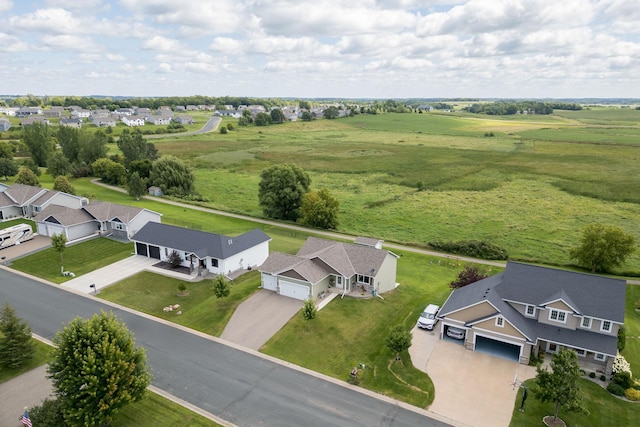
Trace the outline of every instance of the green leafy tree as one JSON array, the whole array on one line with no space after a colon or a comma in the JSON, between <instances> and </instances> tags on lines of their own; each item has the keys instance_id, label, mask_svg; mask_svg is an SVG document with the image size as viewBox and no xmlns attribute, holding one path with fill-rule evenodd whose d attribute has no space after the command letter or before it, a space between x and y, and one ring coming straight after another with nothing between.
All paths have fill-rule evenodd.
<instances>
[{"instance_id":1,"label":"green leafy tree","mask_svg":"<svg viewBox=\"0 0 640 427\"><path fill-rule=\"evenodd\" d=\"M78 157L79 161L88 165L91 164L97 160L106 157L108 150L107 145L108 141L108 137L102 130L98 130L89 138L81 142L79 149Z\"/></svg>"},{"instance_id":2,"label":"green leafy tree","mask_svg":"<svg viewBox=\"0 0 640 427\"><path fill-rule=\"evenodd\" d=\"M122 151L125 161L125 167L129 166L132 161L147 159L148 153L148 145L141 132L137 129L131 133L128 129L124 129L117 143L118 148Z\"/></svg>"},{"instance_id":3,"label":"green leafy tree","mask_svg":"<svg viewBox=\"0 0 640 427\"><path fill-rule=\"evenodd\" d=\"M173 156L164 156L153 162L152 168L150 174L150 184L161 188L164 194L170 195L183 196L193 193L194 187L195 177L187 163Z\"/></svg>"},{"instance_id":4,"label":"green leafy tree","mask_svg":"<svg viewBox=\"0 0 640 427\"><path fill-rule=\"evenodd\" d=\"M58 128L57 135L57 139L63 153L68 160L68 161L72 163L77 161L80 148L80 131L74 128L66 126L62 126Z\"/></svg>"},{"instance_id":5,"label":"green leafy tree","mask_svg":"<svg viewBox=\"0 0 640 427\"><path fill-rule=\"evenodd\" d=\"M67 426L102 426L110 424L112 417L126 404L140 400L144 397L151 378L146 366L146 357L144 349L135 346L134 338L124 323L120 322L113 313L100 312L89 319L73 318L53 339L55 347L48 370L57 398L61 401L63 417Z\"/></svg>"},{"instance_id":6,"label":"green leafy tree","mask_svg":"<svg viewBox=\"0 0 640 427\"><path fill-rule=\"evenodd\" d=\"M53 189L59 191L63 192L68 194L75 195L75 189L66 176L60 175L55 179Z\"/></svg>"},{"instance_id":7,"label":"green leafy tree","mask_svg":"<svg viewBox=\"0 0 640 427\"><path fill-rule=\"evenodd\" d=\"M286 118L283 112L280 108L275 108L270 111L270 119L271 123L275 124L279 124L283 123L286 119Z\"/></svg>"},{"instance_id":8,"label":"green leafy tree","mask_svg":"<svg viewBox=\"0 0 640 427\"><path fill-rule=\"evenodd\" d=\"M268 217L278 219L294 221L298 219L304 195L309 191L311 180L308 174L302 169L295 165L285 164L283 165L275 165L262 171L259 186L259 202L263 209L264 214Z\"/></svg>"},{"instance_id":9,"label":"green leafy tree","mask_svg":"<svg viewBox=\"0 0 640 427\"><path fill-rule=\"evenodd\" d=\"M301 116L301 120L303 121L307 121L308 122L313 120L314 118L312 114L308 111L303 111Z\"/></svg>"},{"instance_id":10,"label":"green leafy tree","mask_svg":"<svg viewBox=\"0 0 640 427\"><path fill-rule=\"evenodd\" d=\"M34 172L30 169L26 167L20 167L17 176L15 183L20 184L34 186L39 186L40 184L38 178Z\"/></svg>"},{"instance_id":11,"label":"green leafy tree","mask_svg":"<svg viewBox=\"0 0 640 427\"><path fill-rule=\"evenodd\" d=\"M50 156L47 162L47 173L54 178L59 176L63 176L67 175L72 171L72 167L69 161L62 151L54 151Z\"/></svg>"},{"instance_id":12,"label":"green leafy tree","mask_svg":"<svg viewBox=\"0 0 640 427\"><path fill-rule=\"evenodd\" d=\"M32 158L27 158L23 160L22 165L22 166L27 168L31 170L36 176L37 177L41 176L41 171L38 165L34 162Z\"/></svg>"},{"instance_id":13,"label":"green leafy tree","mask_svg":"<svg viewBox=\"0 0 640 427\"><path fill-rule=\"evenodd\" d=\"M141 160L132 161L129 165L129 171L132 173L137 172L141 178L145 179L149 178L152 165L152 159L143 159Z\"/></svg>"},{"instance_id":14,"label":"green leafy tree","mask_svg":"<svg viewBox=\"0 0 640 427\"><path fill-rule=\"evenodd\" d=\"M66 235L63 233L59 233L61 234L53 234L51 237L51 243L54 250L60 254L60 259L62 263L63 260L63 253L66 249L67 239Z\"/></svg>"},{"instance_id":15,"label":"green leafy tree","mask_svg":"<svg viewBox=\"0 0 640 427\"><path fill-rule=\"evenodd\" d=\"M145 194L147 190L146 181L142 178L140 176L137 171L131 174L128 184L128 194L133 197L137 200L140 200L140 197Z\"/></svg>"},{"instance_id":16,"label":"green leafy tree","mask_svg":"<svg viewBox=\"0 0 640 427\"><path fill-rule=\"evenodd\" d=\"M100 158L91 165L93 171L93 175L99 177L104 183L115 185L123 185L126 181L126 172L125 168L122 164L106 158Z\"/></svg>"},{"instance_id":17,"label":"green leafy tree","mask_svg":"<svg viewBox=\"0 0 640 427\"><path fill-rule=\"evenodd\" d=\"M400 360L400 354L404 351L408 350L411 345L411 333L404 328L406 327L399 325L393 328L389 334L386 339L386 344L389 349L394 352L396 356L396 360Z\"/></svg>"},{"instance_id":18,"label":"green leafy tree","mask_svg":"<svg viewBox=\"0 0 640 427\"><path fill-rule=\"evenodd\" d=\"M11 158L0 157L0 176L4 176L6 181L9 177L17 174L19 169L15 162Z\"/></svg>"},{"instance_id":19,"label":"green leafy tree","mask_svg":"<svg viewBox=\"0 0 640 427\"><path fill-rule=\"evenodd\" d=\"M267 113L266 113L261 112L257 113L254 119L254 122L256 126L266 126L270 124L271 124L271 116Z\"/></svg>"},{"instance_id":20,"label":"green leafy tree","mask_svg":"<svg viewBox=\"0 0 640 427\"><path fill-rule=\"evenodd\" d=\"M570 250L569 254L571 258L577 260L579 264L590 269L593 272L607 272L612 268L622 265L626 259L635 249L635 240L634 236L626 233L622 228L615 226L606 226L600 223L588 224L585 228L584 227L580 245Z\"/></svg>"},{"instance_id":21,"label":"green leafy tree","mask_svg":"<svg viewBox=\"0 0 640 427\"><path fill-rule=\"evenodd\" d=\"M480 269L480 266L471 264L466 264L463 268L458 274L456 279L450 283L450 288L455 289L463 287L476 282L483 279L488 276Z\"/></svg>"},{"instance_id":22,"label":"green leafy tree","mask_svg":"<svg viewBox=\"0 0 640 427\"><path fill-rule=\"evenodd\" d=\"M328 229L335 229L338 224L339 201L332 196L327 189L322 189L318 191L310 191L304 195L302 204L300 210L302 222L313 227Z\"/></svg>"},{"instance_id":23,"label":"green leafy tree","mask_svg":"<svg viewBox=\"0 0 640 427\"><path fill-rule=\"evenodd\" d=\"M304 301L301 313L304 319L309 321L315 319L315 318L317 314L317 308L314 300L310 298Z\"/></svg>"},{"instance_id":24,"label":"green leafy tree","mask_svg":"<svg viewBox=\"0 0 640 427\"><path fill-rule=\"evenodd\" d=\"M61 400L48 398L39 405L37 405L29 409L29 416L33 426L42 427L53 427L64 426L65 422L63 417L62 410Z\"/></svg>"},{"instance_id":25,"label":"green leafy tree","mask_svg":"<svg viewBox=\"0 0 640 427\"><path fill-rule=\"evenodd\" d=\"M231 290L229 284L227 280L223 275L219 274L213 281L213 290L215 295L218 299L225 298L229 295Z\"/></svg>"},{"instance_id":26,"label":"green leafy tree","mask_svg":"<svg viewBox=\"0 0 640 427\"><path fill-rule=\"evenodd\" d=\"M536 382L533 391L535 396L542 402L550 402L555 405L553 422L557 420L560 407L569 411L584 412L586 411L581 402L581 396L579 386L579 382L581 375L575 351L563 348L553 355L550 367L550 371L538 365L537 370Z\"/></svg>"},{"instance_id":27,"label":"green leafy tree","mask_svg":"<svg viewBox=\"0 0 640 427\"><path fill-rule=\"evenodd\" d=\"M34 351L34 347L31 336L31 330L27 323L18 318L15 309L5 302L4 306L0 312L0 365L9 369L16 369L21 367L32 358Z\"/></svg>"},{"instance_id":28,"label":"green leafy tree","mask_svg":"<svg viewBox=\"0 0 640 427\"><path fill-rule=\"evenodd\" d=\"M34 162L38 166L46 166L46 163L53 149L53 145L49 128L47 125L39 123L35 123L22 129L22 138L29 151Z\"/></svg>"},{"instance_id":29,"label":"green leafy tree","mask_svg":"<svg viewBox=\"0 0 640 427\"><path fill-rule=\"evenodd\" d=\"M222 134L227 134L228 132L228 131L227 127L223 126L224 127L221 127L219 131L221 135Z\"/></svg>"},{"instance_id":30,"label":"green leafy tree","mask_svg":"<svg viewBox=\"0 0 640 427\"><path fill-rule=\"evenodd\" d=\"M326 119L336 119L339 115L339 111L335 106L331 106L327 108L326 108L323 113L323 117Z\"/></svg>"},{"instance_id":31,"label":"green leafy tree","mask_svg":"<svg viewBox=\"0 0 640 427\"><path fill-rule=\"evenodd\" d=\"M9 159L13 159L14 150L13 148L8 142L4 141L0 141L0 159L2 158Z\"/></svg>"}]
</instances>

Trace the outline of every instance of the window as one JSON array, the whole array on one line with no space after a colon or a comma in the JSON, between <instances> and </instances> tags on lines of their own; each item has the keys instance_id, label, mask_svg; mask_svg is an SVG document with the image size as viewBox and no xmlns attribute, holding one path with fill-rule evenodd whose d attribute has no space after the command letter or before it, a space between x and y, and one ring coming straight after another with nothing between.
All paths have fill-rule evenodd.
<instances>
[{"instance_id":1,"label":"window","mask_svg":"<svg viewBox=\"0 0 640 427\"><path fill-rule=\"evenodd\" d=\"M357 275L357 282L362 283L370 284L370 277L368 276L361 275Z\"/></svg>"},{"instance_id":2,"label":"window","mask_svg":"<svg viewBox=\"0 0 640 427\"><path fill-rule=\"evenodd\" d=\"M342 285L343 283L343 277L341 276L336 276L335 280L337 285Z\"/></svg>"},{"instance_id":3,"label":"window","mask_svg":"<svg viewBox=\"0 0 640 427\"><path fill-rule=\"evenodd\" d=\"M117 230L125 230L125 227L123 223L118 222L114 222L113 224L113 228Z\"/></svg>"},{"instance_id":4,"label":"window","mask_svg":"<svg viewBox=\"0 0 640 427\"><path fill-rule=\"evenodd\" d=\"M601 331L610 332L611 330L611 326L612 326L610 321L603 320L601 324Z\"/></svg>"},{"instance_id":5,"label":"window","mask_svg":"<svg viewBox=\"0 0 640 427\"><path fill-rule=\"evenodd\" d=\"M584 328L591 328L592 320L592 318L586 316L582 318L581 326Z\"/></svg>"},{"instance_id":6,"label":"window","mask_svg":"<svg viewBox=\"0 0 640 427\"><path fill-rule=\"evenodd\" d=\"M574 349L574 350L578 356L583 357L586 355L586 351L582 349Z\"/></svg>"},{"instance_id":7,"label":"window","mask_svg":"<svg viewBox=\"0 0 640 427\"><path fill-rule=\"evenodd\" d=\"M594 357L594 359L600 361L604 361L606 359L606 355L601 353L596 353Z\"/></svg>"},{"instance_id":8,"label":"window","mask_svg":"<svg viewBox=\"0 0 640 427\"><path fill-rule=\"evenodd\" d=\"M211 259L211 263L212 267L218 267L218 259L212 258Z\"/></svg>"},{"instance_id":9,"label":"window","mask_svg":"<svg viewBox=\"0 0 640 427\"><path fill-rule=\"evenodd\" d=\"M549 315L549 320L555 321L557 322L566 323L566 312L554 309L551 309Z\"/></svg>"},{"instance_id":10,"label":"window","mask_svg":"<svg viewBox=\"0 0 640 427\"><path fill-rule=\"evenodd\" d=\"M534 317L535 315L535 306L531 305L527 305L526 307L526 311L525 312L527 316Z\"/></svg>"},{"instance_id":11,"label":"window","mask_svg":"<svg viewBox=\"0 0 640 427\"><path fill-rule=\"evenodd\" d=\"M497 316L495 322L496 326L500 327L504 327L504 318L500 316L498 318Z\"/></svg>"}]
</instances>

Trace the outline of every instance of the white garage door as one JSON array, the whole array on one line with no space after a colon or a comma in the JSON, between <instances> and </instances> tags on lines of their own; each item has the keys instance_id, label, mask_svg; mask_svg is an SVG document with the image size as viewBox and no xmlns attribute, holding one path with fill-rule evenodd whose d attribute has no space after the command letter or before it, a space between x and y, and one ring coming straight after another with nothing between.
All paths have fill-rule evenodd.
<instances>
[{"instance_id":1,"label":"white garage door","mask_svg":"<svg viewBox=\"0 0 640 427\"><path fill-rule=\"evenodd\" d=\"M263 288L267 290L276 291L277 289L277 278L278 277L263 273L262 276L262 284Z\"/></svg>"},{"instance_id":2,"label":"white garage door","mask_svg":"<svg viewBox=\"0 0 640 427\"><path fill-rule=\"evenodd\" d=\"M281 295L293 298L300 300L304 300L309 298L309 288L306 286L288 282L280 281L280 293Z\"/></svg>"}]
</instances>

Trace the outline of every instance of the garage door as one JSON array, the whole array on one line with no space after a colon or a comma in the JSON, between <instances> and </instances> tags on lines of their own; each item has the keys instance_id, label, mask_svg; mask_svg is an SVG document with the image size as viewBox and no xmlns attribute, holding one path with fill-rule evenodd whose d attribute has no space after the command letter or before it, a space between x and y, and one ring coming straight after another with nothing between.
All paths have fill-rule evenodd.
<instances>
[{"instance_id":1,"label":"garage door","mask_svg":"<svg viewBox=\"0 0 640 427\"><path fill-rule=\"evenodd\" d=\"M149 245L148 250L149 248L149 257L158 259L159 261L160 257L160 248L157 246L155 246Z\"/></svg>"},{"instance_id":2,"label":"garage door","mask_svg":"<svg viewBox=\"0 0 640 427\"><path fill-rule=\"evenodd\" d=\"M302 300L309 298L309 288L306 286L288 282L280 281L280 293L281 295L297 299Z\"/></svg>"},{"instance_id":3,"label":"garage door","mask_svg":"<svg viewBox=\"0 0 640 427\"><path fill-rule=\"evenodd\" d=\"M267 290L276 291L277 289L277 277L264 273L262 275L262 282L263 288Z\"/></svg>"},{"instance_id":4,"label":"garage door","mask_svg":"<svg viewBox=\"0 0 640 427\"><path fill-rule=\"evenodd\" d=\"M138 242L136 242L136 253L139 255L146 256L144 257L148 256L146 244Z\"/></svg>"},{"instance_id":5,"label":"garage door","mask_svg":"<svg viewBox=\"0 0 640 427\"><path fill-rule=\"evenodd\" d=\"M475 351L486 353L498 357L518 362L521 349L521 345L514 344L497 340L482 336L476 334L475 338L476 342L475 347Z\"/></svg>"}]
</instances>

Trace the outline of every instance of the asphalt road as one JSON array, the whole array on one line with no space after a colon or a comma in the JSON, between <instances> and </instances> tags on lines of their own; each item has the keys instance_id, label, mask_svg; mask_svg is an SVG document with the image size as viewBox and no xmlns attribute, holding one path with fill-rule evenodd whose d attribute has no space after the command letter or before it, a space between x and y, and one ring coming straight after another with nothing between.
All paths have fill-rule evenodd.
<instances>
[{"instance_id":1,"label":"asphalt road","mask_svg":"<svg viewBox=\"0 0 640 427\"><path fill-rule=\"evenodd\" d=\"M76 316L86 318L103 309L113 311L135 335L137 343L145 348L153 376L152 385L238 426L382 426L446 426L451 424L427 417L427 412L390 399L380 399L365 391L361 392L300 369L296 369L261 356L225 345L213 339L144 317L131 311L112 307L94 298L73 293L22 276L5 269L0 269L0 301L7 301L15 308L19 316L28 321L34 333L50 340L65 322Z\"/></svg>"}]
</instances>

